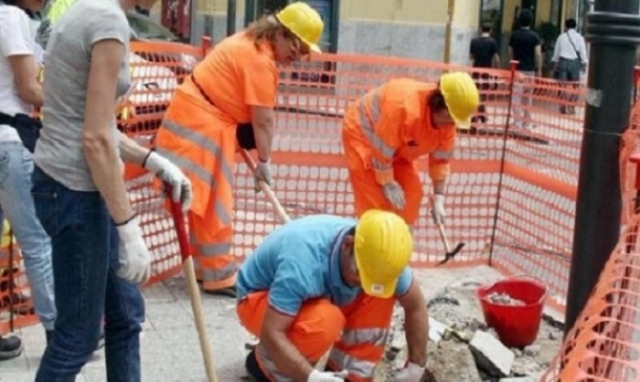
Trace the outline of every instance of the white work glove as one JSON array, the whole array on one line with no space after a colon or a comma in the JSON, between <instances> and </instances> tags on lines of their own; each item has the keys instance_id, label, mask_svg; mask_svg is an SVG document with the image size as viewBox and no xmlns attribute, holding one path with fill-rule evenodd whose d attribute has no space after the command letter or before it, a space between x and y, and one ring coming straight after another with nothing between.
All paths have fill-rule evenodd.
<instances>
[{"instance_id":1,"label":"white work glove","mask_svg":"<svg viewBox=\"0 0 640 382\"><path fill-rule=\"evenodd\" d=\"M386 198L392 205L395 209L400 210L404 209L405 205L405 201L404 192L400 185L397 181L393 181L383 185L383 191Z\"/></svg>"},{"instance_id":2,"label":"white work glove","mask_svg":"<svg viewBox=\"0 0 640 382\"><path fill-rule=\"evenodd\" d=\"M432 212L433 218L434 223L438 224L439 223L443 224L445 219L446 215L444 206L445 202L445 196L441 194L435 194L433 198L433 208Z\"/></svg>"},{"instance_id":3,"label":"white work glove","mask_svg":"<svg viewBox=\"0 0 640 382\"><path fill-rule=\"evenodd\" d=\"M407 365L396 374L387 381L392 382L420 382L421 379L424 373L425 368L413 363L409 362Z\"/></svg>"},{"instance_id":4,"label":"white work glove","mask_svg":"<svg viewBox=\"0 0 640 382\"><path fill-rule=\"evenodd\" d=\"M254 172L254 181L255 191L260 192L259 181L264 181L267 185L271 186L272 180L271 170L270 166L271 162L270 160L263 162L260 158L256 165Z\"/></svg>"},{"instance_id":5,"label":"white work glove","mask_svg":"<svg viewBox=\"0 0 640 382\"><path fill-rule=\"evenodd\" d=\"M151 272L151 257L147 246L143 238L143 232L139 225L139 218L136 216L123 225L116 227L119 235L119 247L118 251L119 267L117 273L118 276L134 283L144 283L149 279Z\"/></svg>"},{"instance_id":6,"label":"white work glove","mask_svg":"<svg viewBox=\"0 0 640 382\"><path fill-rule=\"evenodd\" d=\"M189 180L180 169L169 160L154 152L151 152L145 163L145 168L155 173L162 181L166 182L172 186L172 192L171 199L175 202L181 203L182 211L186 213L190 208L192 201L192 186Z\"/></svg>"},{"instance_id":7,"label":"white work glove","mask_svg":"<svg viewBox=\"0 0 640 382\"><path fill-rule=\"evenodd\" d=\"M344 370L340 372L322 372L318 370L314 370L308 377L307 382L344 382L348 374L348 371Z\"/></svg>"}]
</instances>

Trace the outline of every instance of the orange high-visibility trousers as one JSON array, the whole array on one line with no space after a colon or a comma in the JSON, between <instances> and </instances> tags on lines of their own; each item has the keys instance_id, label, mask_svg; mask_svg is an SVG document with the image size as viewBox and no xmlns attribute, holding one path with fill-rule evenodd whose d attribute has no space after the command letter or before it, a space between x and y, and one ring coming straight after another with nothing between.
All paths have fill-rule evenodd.
<instances>
[{"instance_id":1,"label":"orange high-visibility trousers","mask_svg":"<svg viewBox=\"0 0 640 382\"><path fill-rule=\"evenodd\" d=\"M188 215L189 228L193 255L198 278L202 280L204 289L213 291L230 287L235 284L238 265L235 257L231 252L233 236L232 226L233 212L233 191L236 143L235 130L236 124L229 120L218 110L188 92L198 92L185 82L175 93L156 136L155 145L158 152L181 168L193 185L193 203Z\"/></svg>"},{"instance_id":2,"label":"orange high-visibility trousers","mask_svg":"<svg viewBox=\"0 0 640 382\"><path fill-rule=\"evenodd\" d=\"M380 209L394 212L401 216L409 226L414 226L417 220L423 197L423 187L416 164L405 159L397 159L393 162L394 178L403 188L405 195L405 208L401 210L396 210L387 199L384 194L383 188L376 180L374 169L370 165L366 165L357 150L357 143L352 142L350 136L346 134L347 130L343 128L343 135L342 139L344 152L347 159L350 181L354 195L355 212L358 217L370 209ZM356 124L355 118L345 118L344 124Z\"/></svg>"},{"instance_id":3,"label":"orange high-visibility trousers","mask_svg":"<svg viewBox=\"0 0 640 382\"><path fill-rule=\"evenodd\" d=\"M310 363L315 364L332 347L327 367L332 370L349 370L348 380L355 382L368 382L373 380L375 368L382 358L391 322L395 298L381 299L361 294L354 302L342 308L335 306L327 299L313 299L305 302L287 334L289 339ZM261 330L268 303L268 291L250 294L238 304L237 311L241 324L256 337L260 337ZM256 349L256 357L262 371L271 381L282 382L292 380L279 371L272 359L262 346L258 345Z\"/></svg>"}]
</instances>

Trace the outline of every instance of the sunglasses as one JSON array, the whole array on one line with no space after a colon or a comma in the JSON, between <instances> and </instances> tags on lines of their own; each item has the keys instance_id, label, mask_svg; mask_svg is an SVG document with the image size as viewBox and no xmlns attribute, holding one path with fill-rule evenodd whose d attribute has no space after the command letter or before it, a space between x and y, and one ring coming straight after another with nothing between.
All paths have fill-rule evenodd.
<instances>
[{"instance_id":1,"label":"sunglasses","mask_svg":"<svg viewBox=\"0 0 640 382\"><path fill-rule=\"evenodd\" d=\"M283 35L284 38L289 41L290 48L295 54L298 59L300 59L304 57L308 57L310 55L310 51L309 47L298 38L298 37L288 30L285 29Z\"/></svg>"}]
</instances>

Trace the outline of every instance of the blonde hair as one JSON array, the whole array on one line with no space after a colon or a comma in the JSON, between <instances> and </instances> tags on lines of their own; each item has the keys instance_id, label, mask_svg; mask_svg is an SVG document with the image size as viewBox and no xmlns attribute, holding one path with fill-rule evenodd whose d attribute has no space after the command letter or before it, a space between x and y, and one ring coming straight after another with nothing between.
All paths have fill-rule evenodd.
<instances>
[{"instance_id":1,"label":"blonde hair","mask_svg":"<svg viewBox=\"0 0 640 382\"><path fill-rule=\"evenodd\" d=\"M273 15L265 15L256 21L252 23L247 27L246 32L247 35L254 40L257 48L260 42L266 40L270 42L274 42L276 34L284 28Z\"/></svg>"}]
</instances>

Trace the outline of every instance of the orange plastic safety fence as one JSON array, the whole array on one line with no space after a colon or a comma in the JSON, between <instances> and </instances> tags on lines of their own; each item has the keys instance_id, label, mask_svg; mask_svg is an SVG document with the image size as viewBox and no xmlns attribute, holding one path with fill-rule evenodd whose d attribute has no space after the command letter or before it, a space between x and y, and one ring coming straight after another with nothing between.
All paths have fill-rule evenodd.
<instances>
[{"instance_id":1,"label":"orange plastic safety fence","mask_svg":"<svg viewBox=\"0 0 640 382\"><path fill-rule=\"evenodd\" d=\"M543 279L549 284L551 295L549 302L563 310L572 238L585 86L529 77L520 73L464 68L430 62L386 57L347 55L316 55L312 61L281 69L281 80L276 117L277 122L274 152L274 191L291 218L314 213L330 213L353 217L353 197L349 183L340 135L341 117L350 103L373 88L394 77L408 77L435 82L444 71L463 70L471 72L481 90L483 106L469 131L459 131L447 193L447 234L451 243L465 242L465 247L456 259L445 265L449 267L488 263L508 274L528 273ZM143 145L152 145L155 132L174 91L201 56L202 49L178 44L154 43L133 43L131 61L134 90L126 102L119 127ZM154 257L152 284L180 272L180 258L173 221L162 203L164 196L151 187L152 174L134 166L127 166L127 183L134 206L141 214L143 227ZM251 175L239 156L235 180L234 252L241 262L279 222L263 195L254 193ZM426 175L426 158L419 161L425 201L414 229L416 244L412 264L417 267L431 266L444 257L444 247L429 216L428 197L432 184ZM625 185L630 182L629 171L622 167ZM584 337L594 342L594 334L585 331ZM637 220L627 209L625 215Z\"/></svg>"},{"instance_id":2,"label":"orange plastic safety fence","mask_svg":"<svg viewBox=\"0 0 640 382\"><path fill-rule=\"evenodd\" d=\"M634 93L635 104L632 108L629 127L621 137L622 149L620 157L621 185L623 200L623 211L622 215L623 231L619 243L611 255L587 303L541 381L633 381L640 380L640 347L637 339L640 334L639 316L640 308L640 249L638 239L638 231L640 224L640 217L637 198L639 187L637 173L640 163L640 97Z\"/></svg>"},{"instance_id":3,"label":"orange plastic safety fence","mask_svg":"<svg viewBox=\"0 0 640 382\"><path fill-rule=\"evenodd\" d=\"M636 381L640 379L640 346L637 339L640 332L638 321L640 310L640 250L637 233L640 222L640 215L635 215L631 219L617 247L608 261L597 285L586 306L565 341L562 348L543 377L541 381Z\"/></svg>"}]
</instances>

